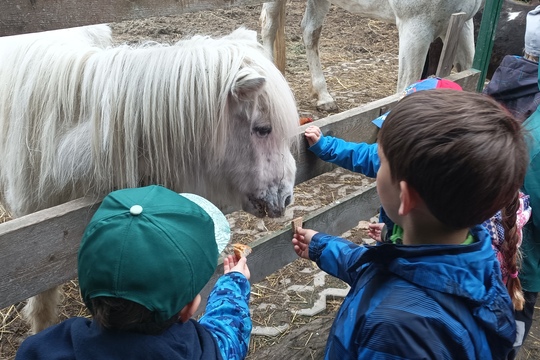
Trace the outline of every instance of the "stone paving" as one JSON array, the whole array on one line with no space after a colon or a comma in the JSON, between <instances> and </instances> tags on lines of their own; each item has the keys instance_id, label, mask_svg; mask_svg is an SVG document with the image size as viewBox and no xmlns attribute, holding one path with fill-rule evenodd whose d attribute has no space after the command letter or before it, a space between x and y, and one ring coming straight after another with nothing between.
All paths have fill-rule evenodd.
<instances>
[{"instance_id":1,"label":"stone paving","mask_svg":"<svg viewBox=\"0 0 540 360\"><path fill-rule=\"evenodd\" d=\"M344 298L347 294L350 288L348 285L344 288L325 287L325 279L328 275L321 271L313 275L313 285L291 285L285 290L286 292L307 293L312 293L319 289L316 299L311 307L299 309L300 310L292 310L294 315L311 316L315 316L324 311L327 307L327 298L328 296ZM286 324L279 326L254 326L252 332L252 336L262 335L263 336L276 336L284 332L289 328L290 324ZM271 305L263 303L258 308L260 309Z\"/></svg>"}]
</instances>

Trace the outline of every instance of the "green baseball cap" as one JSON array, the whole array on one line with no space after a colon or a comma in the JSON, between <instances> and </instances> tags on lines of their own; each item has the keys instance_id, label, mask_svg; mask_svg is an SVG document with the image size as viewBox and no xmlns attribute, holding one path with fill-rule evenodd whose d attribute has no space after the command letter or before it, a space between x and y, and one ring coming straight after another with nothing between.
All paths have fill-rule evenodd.
<instances>
[{"instance_id":1,"label":"green baseball cap","mask_svg":"<svg viewBox=\"0 0 540 360\"><path fill-rule=\"evenodd\" d=\"M85 230L78 255L78 277L82 298L90 309L90 299L101 296L123 298L137 303L155 312L157 321L164 321L174 316L200 292L216 270L218 257L230 240L229 224L223 213L207 200L195 194L179 194L161 186L150 186L117 190L106 196Z\"/></svg>"}]
</instances>

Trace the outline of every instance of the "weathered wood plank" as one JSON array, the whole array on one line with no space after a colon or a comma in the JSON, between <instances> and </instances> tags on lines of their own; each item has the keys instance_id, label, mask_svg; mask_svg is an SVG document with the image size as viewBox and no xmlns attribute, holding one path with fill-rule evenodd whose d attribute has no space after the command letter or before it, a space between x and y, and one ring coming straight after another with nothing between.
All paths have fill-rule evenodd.
<instances>
[{"instance_id":1,"label":"weathered wood plank","mask_svg":"<svg viewBox=\"0 0 540 360\"><path fill-rule=\"evenodd\" d=\"M454 62L458 44L459 37L466 19L466 13L464 12L452 14L448 27L440 59L436 73L436 76L443 77L450 75Z\"/></svg>"},{"instance_id":2,"label":"weathered wood plank","mask_svg":"<svg viewBox=\"0 0 540 360\"><path fill-rule=\"evenodd\" d=\"M77 253L84 229L100 202L90 199L78 199L62 205L40 211L20 218L9 221L0 225L0 291L0 308L10 305L55 286L76 278L77 274Z\"/></svg>"},{"instance_id":3,"label":"weathered wood plank","mask_svg":"<svg viewBox=\"0 0 540 360\"><path fill-rule=\"evenodd\" d=\"M480 78L481 74L480 70L474 69L469 69L464 71L457 73L452 74L446 78L453 81L457 83L466 91L476 92L476 86Z\"/></svg>"},{"instance_id":4,"label":"weathered wood plank","mask_svg":"<svg viewBox=\"0 0 540 360\"><path fill-rule=\"evenodd\" d=\"M378 129L371 121L395 104L399 98L398 94L381 99L359 107L355 108L315 121L314 124L320 127L323 134L338 137L347 141L372 143L376 141ZM297 162L296 184L301 183L305 181L335 168L332 164L319 160L315 155L308 150L308 146L303 134L306 128L313 124L309 123L299 127L299 149L298 153L294 154Z\"/></svg>"},{"instance_id":5,"label":"weathered wood plank","mask_svg":"<svg viewBox=\"0 0 540 360\"><path fill-rule=\"evenodd\" d=\"M125 20L139 19L157 16L166 16L177 15L182 13L244 5L259 5L268 0L122 0L57 0L53 1L41 0L1 0L0 5L0 36L4 36L58 29L94 24L117 22Z\"/></svg>"}]
</instances>

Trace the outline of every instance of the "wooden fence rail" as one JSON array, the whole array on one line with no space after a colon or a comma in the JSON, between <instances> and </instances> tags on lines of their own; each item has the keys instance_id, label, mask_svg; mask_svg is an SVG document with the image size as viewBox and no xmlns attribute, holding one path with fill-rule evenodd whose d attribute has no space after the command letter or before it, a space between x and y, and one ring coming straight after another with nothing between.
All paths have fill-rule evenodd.
<instances>
[{"instance_id":1,"label":"wooden fence rail","mask_svg":"<svg viewBox=\"0 0 540 360\"><path fill-rule=\"evenodd\" d=\"M100 199L82 198L0 224L0 304L2 308L23 300L47 289L75 278L77 274L76 258L80 240L85 227L99 204ZM328 233L338 235L357 225L358 221L369 218L375 214L379 206L378 196L373 185L363 190L355 192L336 202L305 216L305 226L323 230ZM372 143L376 140L377 127L371 123L372 119L389 110L399 99L399 95L393 95L370 103L317 121L324 134L336 136L351 141ZM253 252L250 256L251 282L257 282L294 260L296 256L290 244L291 228L288 226L252 243ZM299 148L295 155L298 170L296 182L300 183L333 169L333 165L322 161L308 151L303 138L303 132L308 124L298 128ZM449 76L466 90L474 91L479 77L479 71L469 70ZM217 278L223 272L221 263L212 279L203 291L203 295L207 294Z\"/></svg>"}]
</instances>

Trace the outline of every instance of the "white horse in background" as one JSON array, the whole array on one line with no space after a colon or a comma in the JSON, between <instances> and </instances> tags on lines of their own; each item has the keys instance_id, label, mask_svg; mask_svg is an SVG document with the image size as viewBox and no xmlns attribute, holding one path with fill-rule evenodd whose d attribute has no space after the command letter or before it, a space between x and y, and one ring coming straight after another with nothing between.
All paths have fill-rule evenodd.
<instances>
[{"instance_id":1,"label":"white horse in background","mask_svg":"<svg viewBox=\"0 0 540 360\"><path fill-rule=\"evenodd\" d=\"M111 32L107 25L87 27L0 39L0 202L17 217L87 195L102 196L115 189L160 184L176 191L200 194L221 207L239 207L257 216L280 217L292 200L296 166L291 151L298 126L297 110L293 94L283 76L263 51L254 31L239 29L225 37L217 39L199 36L170 45L150 43L139 46L111 46ZM50 289L30 299L23 310L35 333L57 321L56 308L60 301L60 290Z\"/></svg>"},{"instance_id":2,"label":"white horse in background","mask_svg":"<svg viewBox=\"0 0 540 360\"><path fill-rule=\"evenodd\" d=\"M473 17L483 4L484 0L321 0L307 0L307 5L301 25L308 64L311 74L312 93L317 99L317 108L326 111L337 111L337 105L328 91L321 65L319 55L319 41L324 20L329 10L330 3L337 5L348 11L391 23L396 23L399 35L399 63L397 92L421 78L422 71L430 43L439 38L444 39L451 15L458 12L465 12L467 19L458 38L458 46L456 51L455 66L458 71L471 68L475 51ZM262 30L261 35L265 51L270 58L274 58L274 46L277 31L285 25L277 23L280 13L284 8L286 0L278 0L263 5L260 19Z\"/></svg>"}]
</instances>

